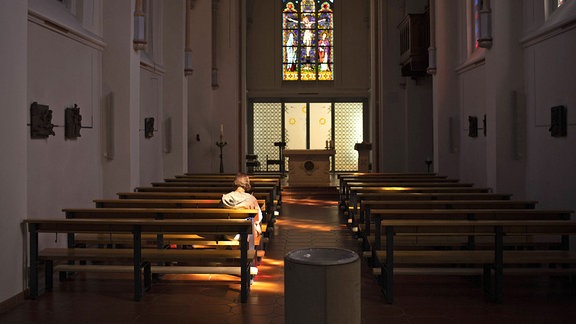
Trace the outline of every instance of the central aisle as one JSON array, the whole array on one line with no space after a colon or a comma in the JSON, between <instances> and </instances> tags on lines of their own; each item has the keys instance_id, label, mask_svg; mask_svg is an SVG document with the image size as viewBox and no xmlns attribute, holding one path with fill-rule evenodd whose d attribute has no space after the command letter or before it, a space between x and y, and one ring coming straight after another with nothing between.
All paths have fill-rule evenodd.
<instances>
[{"instance_id":1,"label":"central aisle","mask_svg":"<svg viewBox=\"0 0 576 324\"><path fill-rule=\"evenodd\" d=\"M276 223L274 234L267 246L265 256L259 267L259 273L253 286L250 299L258 299L258 304L262 306L262 311L268 313L266 317L262 317L262 323L284 323L284 256L291 251L306 248L313 248L328 247L349 249L361 255L360 243L340 218L336 201L298 199L294 200L284 199L281 211ZM383 317L385 313L390 314L385 302L373 276L367 267L366 262L362 259L362 323L377 323ZM272 303L267 307L263 304ZM252 320L257 317L252 314Z\"/></svg>"}]
</instances>

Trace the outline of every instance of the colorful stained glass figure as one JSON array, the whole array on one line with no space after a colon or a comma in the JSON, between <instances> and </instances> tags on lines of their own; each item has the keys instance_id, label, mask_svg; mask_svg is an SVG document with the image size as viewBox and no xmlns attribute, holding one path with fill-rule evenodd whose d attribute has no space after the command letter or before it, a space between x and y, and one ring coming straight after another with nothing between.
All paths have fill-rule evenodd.
<instances>
[{"instance_id":1,"label":"colorful stained glass figure","mask_svg":"<svg viewBox=\"0 0 576 324\"><path fill-rule=\"evenodd\" d=\"M283 46L282 56L283 81L333 80L333 40L333 0L299 0L289 1L283 0L282 23L282 38Z\"/></svg>"}]
</instances>

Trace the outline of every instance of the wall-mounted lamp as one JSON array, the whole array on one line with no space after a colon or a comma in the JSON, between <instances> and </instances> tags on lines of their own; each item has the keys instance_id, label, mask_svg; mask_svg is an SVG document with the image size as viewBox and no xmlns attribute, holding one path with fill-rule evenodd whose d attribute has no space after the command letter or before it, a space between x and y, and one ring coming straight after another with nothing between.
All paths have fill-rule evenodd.
<instances>
[{"instance_id":1,"label":"wall-mounted lamp","mask_svg":"<svg viewBox=\"0 0 576 324\"><path fill-rule=\"evenodd\" d=\"M219 87L218 80L218 69L216 68L212 68L211 77L211 84L214 89Z\"/></svg>"},{"instance_id":2,"label":"wall-mounted lamp","mask_svg":"<svg viewBox=\"0 0 576 324\"><path fill-rule=\"evenodd\" d=\"M436 41L435 36L435 23L436 19L435 10L436 5L435 4L435 0L429 0L429 39L428 58L428 62L427 73L431 75L435 75L437 70L436 63L436 49L435 45Z\"/></svg>"},{"instance_id":3,"label":"wall-mounted lamp","mask_svg":"<svg viewBox=\"0 0 576 324\"><path fill-rule=\"evenodd\" d=\"M430 173L431 171L431 167L433 162L431 158L429 157L427 157L425 161L425 163L427 167L427 172Z\"/></svg>"},{"instance_id":4,"label":"wall-mounted lamp","mask_svg":"<svg viewBox=\"0 0 576 324\"><path fill-rule=\"evenodd\" d=\"M144 134L146 139L152 138L154 135L154 124L155 120L153 117L149 117L144 119Z\"/></svg>"},{"instance_id":5,"label":"wall-mounted lamp","mask_svg":"<svg viewBox=\"0 0 576 324\"><path fill-rule=\"evenodd\" d=\"M192 67L191 34L191 23L192 21L191 14L194 3L192 0L188 0L186 6L186 21L185 26L186 24L185 35L185 42L184 65L184 70L185 76L192 75L193 71Z\"/></svg>"},{"instance_id":6,"label":"wall-mounted lamp","mask_svg":"<svg viewBox=\"0 0 576 324\"><path fill-rule=\"evenodd\" d=\"M478 136L478 120L476 116L468 116L468 136L474 138Z\"/></svg>"},{"instance_id":7,"label":"wall-mounted lamp","mask_svg":"<svg viewBox=\"0 0 576 324\"><path fill-rule=\"evenodd\" d=\"M145 49L147 44L146 37L145 12L144 14L142 0L136 0L135 6L134 17L134 31L133 46L136 51Z\"/></svg>"},{"instance_id":8,"label":"wall-mounted lamp","mask_svg":"<svg viewBox=\"0 0 576 324\"><path fill-rule=\"evenodd\" d=\"M551 136L556 137L567 137L567 111L565 106L556 106L551 108L551 125L549 129Z\"/></svg>"},{"instance_id":9,"label":"wall-mounted lamp","mask_svg":"<svg viewBox=\"0 0 576 324\"><path fill-rule=\"evenodd\" d=\"M33 102L30 107L30 123L31 139L47 139L50 135L55 136L53 129L56 125L52 124L52 110L50 110L48 105L44 105Z\"/></svg>"},{"instance_id":10,"label":"wall-mounted lamp","mask_svg":"<svg viewBox=\"0 0 576 324\"><path fill-rule=\"evenodd\" d=\"M74 103L74 107L70 107L65 109L65 139L70 139L72 140L82 136L80 134L80 130L82 127L81 123L82 117L80 113L80 108Z\"/></svg>"},{"instance_id":11,"label":"wall-mounted lamp","mask_svg":"<svg viewBox=\"0 0 576 324\"><path fill-rule=\"evenodd\" d=\"M185 76L188 76L193 74L192 61L192 54L190 49L186 49L185 51L184 62L184 70Z\"/></svg>"}]
</instances>

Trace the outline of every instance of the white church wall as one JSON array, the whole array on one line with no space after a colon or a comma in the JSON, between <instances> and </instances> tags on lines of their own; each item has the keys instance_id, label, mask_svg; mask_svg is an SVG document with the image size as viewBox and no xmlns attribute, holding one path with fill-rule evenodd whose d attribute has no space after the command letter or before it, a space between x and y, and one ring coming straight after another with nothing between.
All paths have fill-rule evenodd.
<instances>
[{"instance_id":1,"label":"white church wall","mask_svg":"<svg viewBox=\"0 0 576 324\"><path fill-rule=\"evenodd\" d=\"M52 113L53 135L45 139L27 139L28 217L64 218L61 208L91 206L93 198L101 196L102 190L100 158L100 116L99 111L101 55L99 51L34 23L28 23L28 109L33 102L48 106ZM77 139L64 139L65 108L79 106L82 117L80 135ZM40 243L54 245L54 238ZM63 244L63 240L56 244Z\"/></svg>"},{"instance_id":2,"label":"white church wall","mask_svg":"<svg viewBox=\"0 0 576 324\"><path fill-rule=\"evenodd\" d=\"M140 184L143 186L149 186L151 182L158 182L163 180L163 169L162 148L163 132L162 117L163 113L162 96L162 76L145 69L141 69L140 76L140 126L138 139L140 144L139 156L140 164ZM153 118L153 125L151 133L147 134L145 122L148 118Z\"/></svg>"},{"instance_id":3,"label":"white church wall","mask_svg":"<svg viewBox=\"0 0 576 324\"><path fill-rule=\"evenodd\" d=\"M32 186L29 190L32 198L29 203L32 214L37 215L42 211L53 212L65 205L81 205L90 203L92 198L100 193L101 184L98 151L93 149L99 147L99 104L100 76L98 72L101 66L101 60L99 51L33 24L29 24L28 98L29 104L33 102L48 105L53 112L52 119L54 135L44 140L28 139L29 181ZM64 109L75 105L79 106L83 126L77 139L71 140L64 139ZM77 179L82 179L82 183L77 183Z\"/></svg>"},{"instance_id":4,"label":"white church wall","mask_svg":"<svg viewBox=\"0 0 576 324\"><path fill-rule=\"evenodd\" d=\"M0 128L2 135L0 142L0 149L2 153L2 167L0 171L0 204L2 208L0 244L3 248L0 258L0 288L0 303L11 305L24 298L23 293L27 285L26 270L26 232L22 226L22 222L27 216L27 184L26 180L27 162L27 140L29 136L29 129L26 125L28 121L29 111L28 101L26 97L27 87L27 43L27 3L23 1L11 0L13 1L0 1L0 31L11 31L0 33L0 42L2 46L0 53L0 67L2 82L0 82L0 97L2 98Z\"/></svg>"},{"instance_id":5,"label":"white church wall","mask_svg":"<svg viewBox=\"0 0 576 324\"><path fill-rule=\"evenodd\" d=\"M487 157L486 146L486 138L483 133L483 129L477 129L477 137L470 137L469 134L470 127L469 122L469 117L476 117L478 128L483 128L483 119L486 112L486 100L485 96L486 90L486 70L484 64L460 73L459 78L460 82L459 86L460 90L460 117L459 126L460 148L459 152L460 156L460 179L464 182L471 182L478 186L487 186L487 176L486 161Z\"/></svg>"},{"instance_id":6,"label":"white church wall","mask_svg":"<svg viewBox=\"0 0 576 324\"><path fill-rule=\"evenodd\" d=\"M528 150L527 155L528 166L527 175L528 192L529 196L541 201L541 206L576 209L576 202L573 195L576 190L576 153L574 149L576 145L575 127L576 123L576 94L573 89L576 82L576 64L573 59L576 54L576 46L573 41L576 37L576 30L573 26L571 29L529 45L525 52L525 74L526 72ZM567 108L567 137L552 137L549 131L551 124L551 107L562 105Z\"/></svg>"},{"instance_id":7,"label":"white church wall","mask_svg":"<svg viewBox=\"0 0 576 324\"><path fill-rule=\"evenodd\" d=\"M113 156L108 157L101 156L103 171L103 196L107 198L114 198L117 192L130 191L136 186L140 185L140 165L139 161L140 139L139 129L143 128L143 123L140 119L140 52L133 49L133 23L134 1L105 1L103 5L104 27L104 37L106 44L106 49L103 53L102 80L102 91L101 104L105 106L107 98L112 97L113 119L112 131L110 133L106 128L106 136L111 135L113 142Z\"/></svg>"},{"instance_id":8,"label":"white church wall","mask_svg":"<svg viewBox=\"0 0 576 324\"><path fill-rule=\"evenodd\" d=\"M164 58L164 64L166 71L163 80L163 117L161 121L163 142L164 176L168 178L185 173L188 169L188 112L186 90L187 80L192 79L194 75L186 76L184 72L184 50L186 31L186 2L166 1L164 5L164 26L163 30Z\"/></svg>"},{"instance_id":9,"label":"white church wall","mask_svg":"<svg viewBox=\"0 0 576 324\"><path fill-rule=\"evenodd\" d=\"M188 139L189 148L188 167L188 172L216 173L220 172L220 150L216 143L220 141L220 131L223 127L223 141L227 143L223 148L223 172L228 173L234 173L240 170L239 164L242 156L241 147L243 143L243 137L238 134L243 134L245 122L243 118L241 98L241 81L239 75L242 64L240 57L240 18L242 14L241 5L239 1L218 1L213 15L212 1L196 1L191 14L193 23L191 32L194 74L188 78ZM216 29L211 29L214 23Z\"/></svg>"}]
</instances>

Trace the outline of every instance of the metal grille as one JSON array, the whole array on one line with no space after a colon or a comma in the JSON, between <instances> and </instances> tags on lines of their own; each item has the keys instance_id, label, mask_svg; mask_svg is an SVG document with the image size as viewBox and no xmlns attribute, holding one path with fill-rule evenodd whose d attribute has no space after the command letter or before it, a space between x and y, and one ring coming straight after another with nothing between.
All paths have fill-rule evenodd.
<instances>
[{"instance_id":1,"label":"metal grille","mask_svg":"<svg viewBox=\"0 0 576 324\"><path fill-rule=\"evenodd\" d=\"M335 144L336 155L335 160L335 171L354 171L358 169L358 152L353 148L356 143L362 142L363 138L363 103L354 102L348 103L335 103L334 110Z\"/></svg>"},{"instance_id":2,"label":"metal grille","mask_svg":"<svg viewBox=\"0 0 576 324\"><path fill-rule=\"evenodd\" d=\"M261 169L272 171L279 171L279 165L267 165L266 160L268 159L275 160L279 159L278 147L274 146L274 142L278 142L282 141L282 103L253 103L254 119L253 132L254 146L254 154L258 155L258 159L261 164Z\"/></svg>"}]
</instances>

